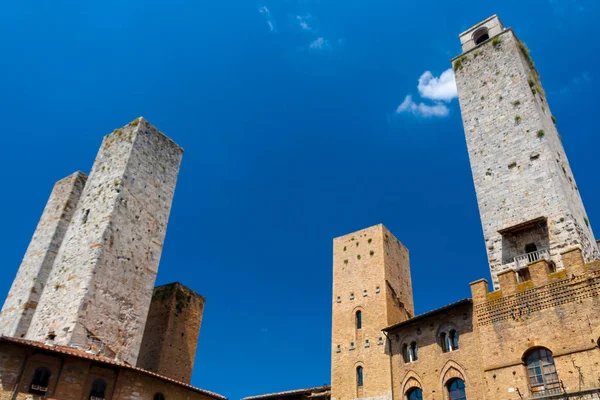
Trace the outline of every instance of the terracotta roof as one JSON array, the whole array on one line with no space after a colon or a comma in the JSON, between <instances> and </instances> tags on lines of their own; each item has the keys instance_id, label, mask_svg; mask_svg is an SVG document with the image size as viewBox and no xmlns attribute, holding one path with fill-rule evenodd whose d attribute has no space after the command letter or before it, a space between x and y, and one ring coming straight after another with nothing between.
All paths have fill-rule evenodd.
<instances>
[{"instance_id":1,"label":"terracotta roof","mask_svg":"<svg viewBox=\"0 0 600 400\"><path fill-rule=\"evenodd\" d=\"M413 322L418 321L427 317L435 315L443 312L449 309L463 305L472 303L472 298L466 298L439 308L430 311L419 315L391 326L387 327L381 330L387 332L403 326L411 324Z\"/></svg>"},{"instance_id":2,"label":"terracotta roof","mask_svg":"<svg viewBox=\"0 0 600 400\"><path fill-rule=\"evenodd\" d=\"M195 392L203 394L219 400L227 400L226 397L212 392L195 387L183 382L140 368L136 367L124 362L121 362L102 356L95 355L82 350L70 347L57 345L47 345L43 343L35 341L18 338L3 336L0 336L0 342L5 342L14 343L39 349L58 354L66 355L101 363L119 367L135 371L143 374L149 376L184 387Z\"/></svg>"},{"instance_id":3,"label":"terracotta roof","mask_svg":"<svg viewBox=\"0 0 600 400\"><path fill-rule=\"evenodd\" d=\"M270 398L287 396L298 395L306 393L317 392L327 392L332 388L328 385L323 385L323 386L311 388L300 389L292 390L281 392L260 395L248 397L243 398L242 400L247 400L266 399Z\"/></svg>"}]
</instances>

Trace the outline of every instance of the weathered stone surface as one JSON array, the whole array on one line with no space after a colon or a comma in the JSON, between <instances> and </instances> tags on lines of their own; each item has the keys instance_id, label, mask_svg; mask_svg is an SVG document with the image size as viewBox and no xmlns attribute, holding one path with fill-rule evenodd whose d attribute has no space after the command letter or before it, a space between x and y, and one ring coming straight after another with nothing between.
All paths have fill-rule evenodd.
<instances>
[{"instance_id":1,"label":"weathered stone surface","mask_svg":"<svg viewBox=\"0 0 600 400\"><path fill-rule=\"evenodd\" d=\"M204 307L205 299L192 290L177 282L171 284L155 287L146 324L138 361L138 367L187 383L191 381L192 373Z\"/></svg>"},{"instance_id":2,"label":"weathered stone surface","mask_svg":"<svg viewBox=\"0 0 600 400\"><path fill-rule=\"evenodd\" d=\"M492 277L494 286L498 287L498 273L515 266L514 257L525 252L525 244L535 243L538 249L548 247L551 258L558 270L562 268L561 251L576 246L581 247L586 263L599 257L598 249L572 172L539 80L539 76L528 53L511 29L504 29L497 17L493 17L461 34L463 54L454 60L459 99ZM490 39L476 46L472 40L473 32L483 27L489 27ZM534 220L539 221L519 230L519 225Z\"/></svg>"},{"instance_id":3,"label":"weathered stone surface","mask_svg":"<svg viewBox=\"0 0 600 400\"><path fill-rule=\"evenodd\" d=\"M149 308L183 150L141 117L105 137L78 205L52 268L47 287L40 299L38 306L26 338L41 341L50 340L55 336L54 343L75 346L128 362L135 365Z\"/></svg>"},{"instance_id":4,"label":"weathered stone surface","mask_svg":"<svg viewBox=\"0 0 600 400\"><path fill-rule=\"evenodd\" d=\"M0 334L15 337L22 337L26 334L41 296L46 286L49 274L70 222L84 187L87 178L82 172L77 172L57 182L54 187L23 259L0 314Z\"/></svg>"},{"instance_id":5,"label":"weathered stone surface","mask_svg":"<svg viewBox=\"0 0 600 400\"><path fill-rule=\"evenodd\" d=\"M348 400L354 398L383 400L391 399L390 364L386 351L387 341L381 330L384 327L405 320L414 314L408 250L381 224L334 239L332 322L332 346L331 397L340 400ZM356 369L362 365L364 383L362 387L357 387ZM356 328L356 311L361 311L362 325L361 329Z\"/></svg>"}]
</instances>

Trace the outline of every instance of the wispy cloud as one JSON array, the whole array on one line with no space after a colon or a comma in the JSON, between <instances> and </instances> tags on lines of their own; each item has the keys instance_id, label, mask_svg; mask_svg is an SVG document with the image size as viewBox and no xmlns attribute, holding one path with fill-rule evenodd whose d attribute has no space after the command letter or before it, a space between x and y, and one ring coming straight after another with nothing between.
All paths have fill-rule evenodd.
<instances>
[{"instance_id":1,"label":"wispy cloud","mask_svg":"<svg viewBox=\"0 0 600 400\"><path fill-rule=\"evenodd\" d=\"M452 69L448 69L441 74L439 78L434 76L430 71L424 72L419 79L418 84L418 90L421 97L432 100L441 100L447 102L457 97L457 89L455 81L454 72Z\"/></svg>"},{"instance_id":2,"label":"wispy cloud","mask_svg":"<svg viewBox=\"0 0 600 400\"><path fill-rule=\"evenodd\" d=\"M407 95L404 100L397 108L396 113L404 113L408 112L416 116L425 117L446 117L449 113L449 109L445 104L441 103L436 103L432 105L428 105L423 103L424 102L416 103L414 102L411 95Z\"/></svg>"},{"instance_id":3,"label":"wispy cloud","mask_svg":"<svg viewBox=\"0 0 600 400\"><path fill-rule=\"evenodd\" d=\"M301 29L309 31L313 28L310 26L308 21L310 20L311 16L312 15L308 14L304 16L298 15L296 15L296 20Z\"/></svg>"},{"instance_id":4,"label":"wispy cloud","mask_svg":"<svg viewBox=\"0 0 600 400\"><path fill-rule=\"evenodd\" d=\"M585 71L580 74L572 78L568 84L559 89L559 94L567 94L572 91L579 89L583 85L589 84L592 80L592 78L588 71Z\"/></svg>"},{"instance_id":5,"label":"wispy cloud","mask_svg":"<svg viewBox=\"0 0 600 400\"><path fill-rule=\"evenodd\" d=\"M265 18L270 31L273 32L275 31L275 22L271 15L270 11L265 5L259 7L259 13L263 14Z\"/></svg>"},{"instance_id":6,"label":"wispy cloud","mask_svg":"<svg viewBox=\"0 0 600 400\"><path fill-rule=\"evenodd\" d=\"M319 37L309 44L309 49L319 51L330 50L331 48L330 42L322 37Z\"/></svg>"},{"instance_id":7,"label":"wispy cloud","mask_svg":"<svg viewBox=\"0 0 600 400\"><path fill-rule=\"evenodd\" d=\"M420 97L429 100L429 104L424 102L415 102L410 94L406 95L403 102L396 109L397 114L404 113L408 113L418 117L430 118L433 117L445 117L449 115L449 108L447 104L453 99L457 97L457 91L453 69L448 69L442 73L439 77L435 77L430 71L425 71L419 78L417 87Z\"/></svg>"}]
</instances>

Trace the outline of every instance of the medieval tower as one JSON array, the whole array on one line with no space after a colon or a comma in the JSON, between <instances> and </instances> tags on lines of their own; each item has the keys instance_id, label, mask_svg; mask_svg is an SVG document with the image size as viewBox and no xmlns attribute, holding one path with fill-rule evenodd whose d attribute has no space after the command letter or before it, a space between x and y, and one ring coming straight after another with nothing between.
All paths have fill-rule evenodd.
<instances>
[{"instance_id":1,"label":"medieval tower","mask_svg":"<svg viewBox=\"0 0 600 400\"><path fill-rule=\"evenodd\" d=\"M338 400L348 400L358 398L392 399L391 367L388 348L389 342L382 332L382 328L410 318L414 315L414 310L408 250L381 224L334 239L333 254L332 349L331 398Z\"/></svg>"},{"instance_id":2,"label":"medieval tower","mask_svg":"<svg viewBox=\"0 0 600 400\"><path fill-rule=\"evenodd\" d=\"M562 269L561 251L579 246L587 263L598 258L598 249L572 172L563 147L537 71L527 49L510 28L505 29L497 16L493 16L460 34L463 53L453 60L461 111L491 273L494 287L498 288L498 273L508 270L516 270L522 282L529 279L528 263L545 258L553 269ZM489 47L478 46L489 40L493 44Z\"/></svg>"},{"instance_id":3,"label":"medieval tower","mask_svg":"<svg viewBox=\"0 0 600 400\"><path fill-rule=\"evenodd\" d=\"M87 178L82 172L76 172L55 184L32 239L27 249L20 267L4 304L0 318L0 334L15 337L24 337L28 329L49 276L51 269L83 190Z\"/></svg>"},{"instance_id":4,"label":"medieval tower","mask_svg":"<svg viewBox=\"0 0 600 400\"><path fill-rule=\"evenodd\" d=\"M55 344L74 346L136 365L153 291L183 149L141 118L105 137L88 179L77 173L56 184L3 308L0 323L2 334Z\"/></svg>"}]
</instances>

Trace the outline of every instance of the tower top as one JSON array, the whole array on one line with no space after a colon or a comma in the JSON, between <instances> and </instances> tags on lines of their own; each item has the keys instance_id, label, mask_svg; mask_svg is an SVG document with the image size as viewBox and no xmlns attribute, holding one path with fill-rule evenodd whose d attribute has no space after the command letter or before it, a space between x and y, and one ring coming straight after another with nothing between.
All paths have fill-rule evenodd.
<instances>
[{"instance_id":1,"label":"tower top","mask_svg":"<svg viewBox=\"0 0 600 400\"><path fill-rule=\"evenodd\" d=\"M461 43L463 53L468 51L480 44L504 31L505 29L502 23L497 15L493 15L463 32L459 36Z\"/></svg>"}]
</instances>

